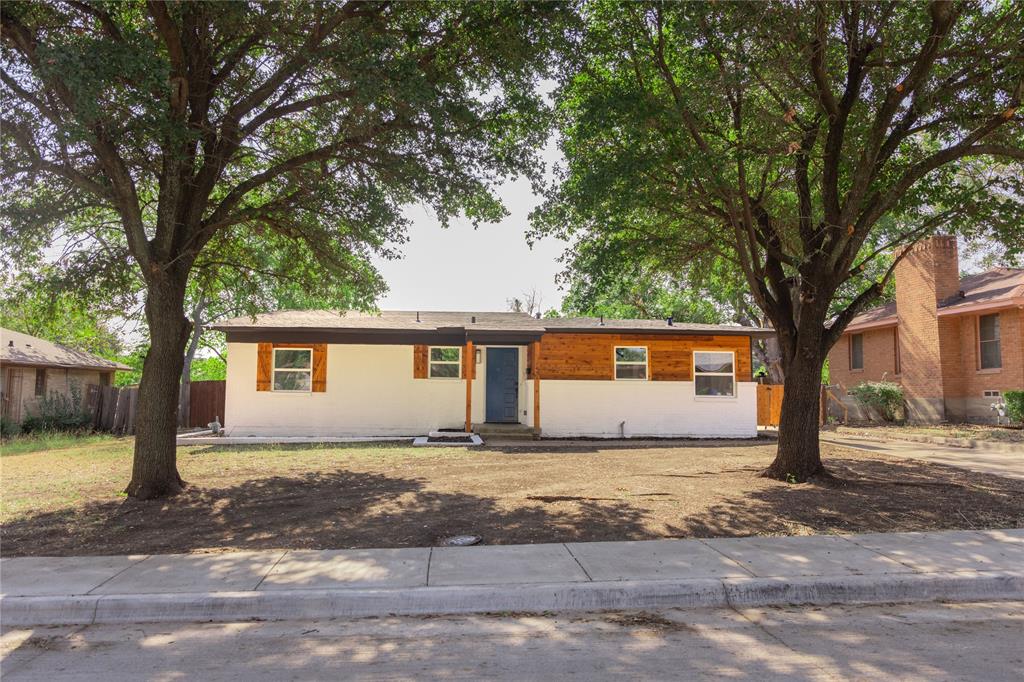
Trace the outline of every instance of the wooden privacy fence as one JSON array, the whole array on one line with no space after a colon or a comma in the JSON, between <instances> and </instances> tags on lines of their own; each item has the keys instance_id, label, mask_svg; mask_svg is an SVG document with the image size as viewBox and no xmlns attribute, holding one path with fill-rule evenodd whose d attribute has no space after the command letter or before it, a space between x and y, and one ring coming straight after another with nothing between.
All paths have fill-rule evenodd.
<instances>
[{"instance_id":1,"label":"wooden privacy fence","mask_svg":"<svg viewBox=\"0 0 1024 682\"><path fill-rule=\"evenodd\" d=\"M757 422L758 426L778 426L781 413L783 394L783 385L761 384L757 384Z\"/></svg>"},{"instance_id":2,"label":"wooden privacy fence","mask_svg":"<svg viewBox=\"0 0 1024 682\"><path fill-rule=\"evenodd\" d=\"M129 435L134 434L135 415L138 401L138 387L122 387L89 385L86 391L86 408L93 416L93 425L96 430L105 431L123 435Z\"/></svg>"},{"instance_id":3,"label":"wooden privacy fence","mask_svg":"<svg viewBox=\"0 0 1024 682\"><path fill-rule=\"evenodd\" d=\"M224 422L225 394L226 382L222 380L211 380L207 381L194 381L189 383L189 418L187 426L204 428L216 418L223 426Z\"/></svg>"},{"instance_id":4,"label":"wooden privacy fence","mask_svg":"<svg viewBox=\"0 0 1024 682\"><path fill-rule=\"evenodd\" d=\"M785 386L776 384L757 384L757 426L779 427ZM822 386L819 403L819 425L824 424L826 419L828 402L829 398L837 400L827 386Z\"/></svg>"}]
</instances>

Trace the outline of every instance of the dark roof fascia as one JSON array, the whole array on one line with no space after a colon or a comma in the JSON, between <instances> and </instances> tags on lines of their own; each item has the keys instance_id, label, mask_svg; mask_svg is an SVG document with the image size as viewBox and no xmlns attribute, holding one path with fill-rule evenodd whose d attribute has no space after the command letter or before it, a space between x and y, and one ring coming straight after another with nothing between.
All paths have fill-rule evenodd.
<instances>
[{"instance_id":1,"label":"dark roof fascia","mask_svg":"<svg viewBox=\"0 0 1024 682\"><path fill-rule=\"evenodd\" d=\"M534 331L512 331L490 330L466 330L466 339L475 343L499 345L523 345L539 341L545 332L540 330Z\"/></svg>"}]
</instances>

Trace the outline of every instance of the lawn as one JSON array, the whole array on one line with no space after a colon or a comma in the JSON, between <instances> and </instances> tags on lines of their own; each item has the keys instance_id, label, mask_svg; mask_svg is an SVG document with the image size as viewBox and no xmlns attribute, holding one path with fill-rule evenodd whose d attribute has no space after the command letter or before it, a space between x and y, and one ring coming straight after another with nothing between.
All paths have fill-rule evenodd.
<instances>
[{"instance_id":1,"label":"lawn","mask_svg":"<svg viewBox=\"0 0 1024 682\"><path fill-rule=\"evenodd\" d=\"M1024 526L1024 481L823 444L824 456L840 483L793 485L757 477L773 456L773 443L730 441L695 443L663 442L654 447L616 447L600 444L545 450L426 448L386 444L319 447L180 447L179 468L191 487L175 499L147 502L128 500L120 493L130 472L131 439L95 438L81 442L67 440L16 448L4 447L0 465L0 520L4 555L128 554L242 549L428 546L451 534L477 534L490 544L694 537L1006 527Z\"/></svg>"}]
</instances>

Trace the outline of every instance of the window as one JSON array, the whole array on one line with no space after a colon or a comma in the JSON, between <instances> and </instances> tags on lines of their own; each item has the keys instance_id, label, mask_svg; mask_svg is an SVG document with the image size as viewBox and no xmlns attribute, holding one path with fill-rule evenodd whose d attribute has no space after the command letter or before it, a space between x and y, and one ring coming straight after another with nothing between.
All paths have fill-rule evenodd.
<instances>
[{"instance_id":1,"label":"window","mask_svg":"<svg viewBox=\"0 0 1024 682\"><path fill-rule=\"evenodd\" d=\"M1001 367L1000 327L998 314L980 316L978 324L979 352L979 369L996 369Z\"/></svg>"},{"instance_id":2,"label":"window","mask_svg":"<svg viewBox=\"0 0 1024 682\"><path fill-rule=\"evenodd\" d=\"M46 368L37 368L35 375L35 388L34 390L35 396L45 396L46 388Z\"/></svg>"},{"instance_id":3,"label":"window","mask_svg":"<svg viewBox=\"0 0 1024 682\"><path fill-rule=\"evenodd\" d=\"M310 392L312 384L312 349L282 348L275 348L273 352L273 390L284 392Z\"/></svg>"},{"instance_id":4,"label":"window","mask_svg":"<svg viewBox=\"0 0 1024 682\"><path fill-rule=\"evenodd\" d=\"M428 376L431 378L460 378L461 356L461 347L431 347L429 350L429 372Z\"/></svg>"},{"instance_id":5,"label":"window","mask_svg":"<svg viewBox=\"0 0 1024 682\"><path fill-rule=\"evenodd\" d=\"M850 338L850 370L861 370L864 368L863 359L863 334L853 334Z\"/></svg>"},{"instance_id":6,"label":"window","mask_svg":"<svg viewBox=\"0 0 1024 682\"><path fill-rule=\"evenodd\" d=\"M694 355L694 369L695 391L697 396L731 397L735 395L734 354L730 352L696 351Z\"/></svg>"},{"instance_id":7,"label":"window","mask_svg":"<svg viewBox=\"0 0 1024 682\"><path fill-rule=\"evenodd\" d=\"M998 390L983 390L983 398L1000 398L1002 393Z\"/></svg>"},{"instance_id":8,"label":"window","mask_svg":"<svg viewBox=\"0 0 1024 682\"><path fill-rule=\"evenodd\" d=\"M897 375L901 374L901 358L898 327L894 327L893 330L894 356L894 373Z\"/></svg>"},{"instance_id":9,"label":"window","mask_svg":"<svg viewBox=\"0 0 1024 682\"><path fill-rule=\"evenodd\" d=\"M647 376L647 347L614 347L615 379L638 380L645 380Z\"/></svg>"}]
</instances>

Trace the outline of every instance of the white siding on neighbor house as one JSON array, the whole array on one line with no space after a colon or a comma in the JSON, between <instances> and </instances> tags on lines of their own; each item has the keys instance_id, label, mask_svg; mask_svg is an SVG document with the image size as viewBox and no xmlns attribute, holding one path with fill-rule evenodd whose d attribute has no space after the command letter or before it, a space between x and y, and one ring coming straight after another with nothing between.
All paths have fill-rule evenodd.
<instances>
[{"instance_id":1,"label":"white siding on neighbor house","mask_svg":"<svg viewBox=\"0 0 1024 682\"><path fill-rule=\"evenodd\" d=\"M545 436L558 437L590 436L595 437L619 437L619 423L624 421L625 437L662 436L685 437L726 437L751 438L757 436L756 413L756 382L737 382L737 396L733 398L711 397L695 397L693 381L610 381L542 380L540 395L542 432Z\"/></svg>"}]
</instances>

